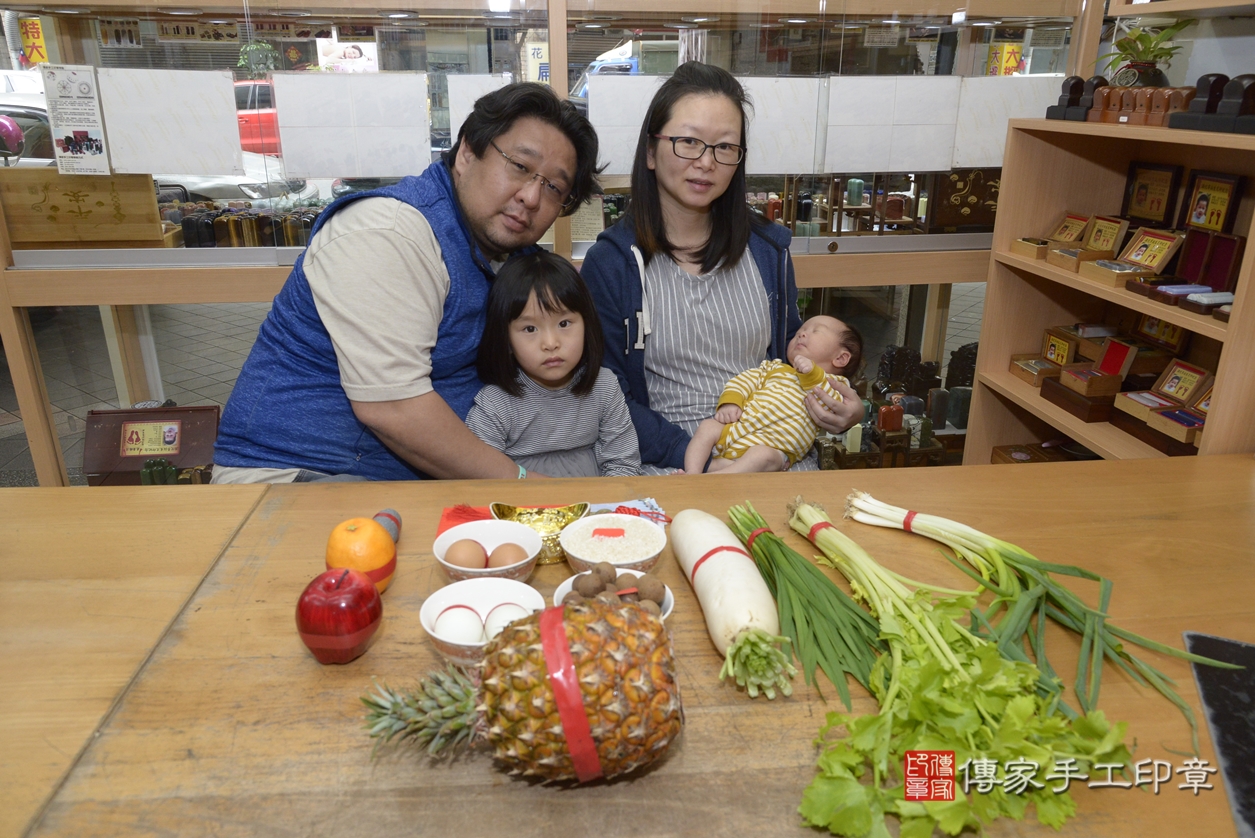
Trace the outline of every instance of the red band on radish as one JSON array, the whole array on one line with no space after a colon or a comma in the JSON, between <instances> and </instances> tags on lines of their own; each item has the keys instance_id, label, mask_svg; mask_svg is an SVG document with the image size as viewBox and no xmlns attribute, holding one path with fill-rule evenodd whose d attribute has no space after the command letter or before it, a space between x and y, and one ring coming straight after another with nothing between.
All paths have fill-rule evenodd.
<instances>
[{"instance_id":1,"label":"red band on radish","mask_svg":"<svg viewBox=\"0 0 1255 838\"><path fill-rule=\"evenodd\" d=\"M583 696L579 686L566 636L563 619L564 607L558 606L547 609L540 614L539 623L544 658L565 738L577 779L581 782L588 782L604 775L583 704Z\"/></svg>"},{"instance_id":2,"label":"red band on radish","mask_svg":"<svg viewBox=\"0 0 1255 838\"><path fill-rule=\"evenodd\" d=\"M903 528L905 532L912 533L911 523L917 514L917 512L912 510L907 512L903 522Z\"/></svg>"},{"instance_id":3,"label":"red band on radish","mask_svg":"<svg viewBox=\"0 0 1255 838\"><path fill-rule=\"evenodd\" d=\"M399 518L386 510L376 513L373 517L374 519L385 518L395 524L399 534L401 527L401 522Z\"/></svg>"},{"instance_id":4,"label":"red band on radish","mask_svg":"<svg viewBox=\"0 0 1255 838\"><path fill-rule=\"evenodd\" d=\"M720 546L712 549L703 555L694 563L692 571L690 574L690 582L694 581L698 570L709 558L722 552L729 552L736 553L751 559L752 562L752 557L742 548L735 546Z\"/></svg>"},{"instance_id":5,"label":"red band on radish","mask_svg":"<svg viewBox=\"0 0 1255 838\"><path fill-rule=\"evenodd\" d=\"M369 571L365 571L366 575L377 584L390 576L394 573L396 566L396 555L394 551L392 558L385 564L379 567Z\"/></svg>"},{"instance_id":6,"label":"red band on radish","mask_svg":"<svg viewBox=\"0 0 1255 838\"><path fill-rule=\"evenodd\" d=\"M831 528L834 526L831 522L825 521L820 521L810 528L807 539L814 543L818 531L827 528Z\"/></svg>"},{"instance_id":7,"label":"red band on radish","mask_svg":"<svg viewBox=\"0 0 1255 838\"><path fill-rule=\"evenodd\" d=\"M625 530L622 528L595 528L592 532L592 537L622 538L625 534Z\"/></svg>"},{"instance_id":8,"label":"red band on radish","mask_svg":"<svg viewBox=\"0 0 1255 838\"><path fill-rule=\"evenodd\" d=\"M307 647L335 650L345 650L354 648L368 638L377 629L378 621L370 624L364 628L350 634L338 635L327 635L298 632Z\"/></svg>"},{"instance_id":9,"label":"red band on radish","mask_svg":"<svg viewBox=\"0 0 1255 838\"><path fill-rule=\"evenodd\" d=\"M769 533L771 532L770 528L764 527L753 530L747 538L746 545L747 549L751 549L755 539L760 535L764 533Z\"/></svg>"}]
</instances>

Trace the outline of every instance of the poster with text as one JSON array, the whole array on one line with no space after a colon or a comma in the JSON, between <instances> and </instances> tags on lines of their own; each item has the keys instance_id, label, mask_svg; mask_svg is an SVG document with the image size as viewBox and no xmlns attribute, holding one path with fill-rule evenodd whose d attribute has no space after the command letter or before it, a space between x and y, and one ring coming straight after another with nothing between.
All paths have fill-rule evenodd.
<instances>
[{"instance_id":1,"label":"poster with text","mask_svg":"<svg viewBox=\"0 0 1255 838\"><path fill-rule=\"evenodd\" d=\"M58 169L61 174L107 175L111 173L105 140L98 88L94 68L89 65L43 65L43 73L48 115Z\"/></svg>"}]
</instances>

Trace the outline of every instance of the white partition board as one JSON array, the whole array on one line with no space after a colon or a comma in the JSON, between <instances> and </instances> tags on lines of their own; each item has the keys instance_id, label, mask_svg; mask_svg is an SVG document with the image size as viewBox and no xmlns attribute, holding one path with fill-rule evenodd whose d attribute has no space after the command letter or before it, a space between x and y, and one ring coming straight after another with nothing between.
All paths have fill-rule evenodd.
<instances>
[{"instance_id":1,"label":"white partition board","mask_svg":"<svg viewBox=\"0 0 1255 838\"><path fill-rule=\"evenodd\" d=\"M659 76L634 76L594 75L589 78L588 97L590 121L597 132L599 143L599 161L607 166L604 174L617 175L630 174L641 128L651 100L665 79Z\"/></svg>"},{"instance_id":2,"label":"white partition board","mask_svg":"<svg viewBox=\"0 0 1255 838\"><path fill-rule=\"evenodd\" d=\"M818 140L817 119L822 82L820 78L789 78L741 77L741 81L753 105L748 132L750 139L747 155L747 174L793 174L814 173L816 144Z\"/></svg>"},{"instance_id":3,"label":"white partition board","mask_svg":"<svg viewBox=\"0 0 1255 838\"><path fill-rule=\"evenodd\" d=\"M952 161L953 168L997 167L1002 166L1008 119L1024 117L1040 117L1048 106L1057 102L1062 74L963 78Z\"/></svg>"},{"instance_id":4,"label":"white partition board","mask_svg":"<svg viewBox=\"0 0 1255 838\"><path fill-rule=\"evenodd\" d=\"M824 170L831 172L901 171L939 171L950 169L962 79L954 76L834 76L829 79L829 95Z\"/></svg>"},{"instance_id":5,"label":"white partition board","mask_svg":"<svg viewBox=\"0 0 1255 838\"><path fill-rule=\"evenodd\" d=\"M244 175L235 102L233 77L230 71L197 71L100 68L97 74L112 166L117 173L172 173L202 175Z\"/></svg>"},{"instance_id":6,"label":"white partition board","mask_svg":"<svg viewBox=\"0 0 1255 838\"><path fill-rule=\"evenodd\" d=\"M455 140L462 125L473 109L474 103L484 95L498 89L506 84L505 78L500 75L476 74L449 74L447 78L449 101L450 123L450 138Z\"/></svg>"},{"instance_id":7,"label":"white partition board","mask_svg":"<svg viewBox=\"0 0 1255 838\"><path fill-rule=\"evenodd\" d=\"M346 177L397 177L419 173L430 164L430 124L427 103L427 74L392 72L361 74L310 73L277 73L272 75L279 131L287 176L311 178Z\"/></svg>"}]
</instances>

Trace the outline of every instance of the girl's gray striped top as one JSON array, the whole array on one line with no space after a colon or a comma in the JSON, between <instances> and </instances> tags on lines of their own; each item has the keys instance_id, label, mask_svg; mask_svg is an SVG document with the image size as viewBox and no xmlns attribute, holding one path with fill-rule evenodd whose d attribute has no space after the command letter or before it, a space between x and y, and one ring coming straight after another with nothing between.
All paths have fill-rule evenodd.
<instances>
[{"instance_id":1,"label":"girl's gray striped top","mask_svg":"<svg viewBox=\"0 0 1255 838\"><path fill-rule=\"evenodd\" d=\"M485 443L501 451L523 467L553 477L633 476L640 474L640 456L637 438L618 380L610 370L602 366L592 392L582 397L570 393L571 385L555 390L540 386L520 370L517 375L523 390L522 398L513 397L494 385L483 386L466 418L466 425Z\"/></svg>"}]
</instances>

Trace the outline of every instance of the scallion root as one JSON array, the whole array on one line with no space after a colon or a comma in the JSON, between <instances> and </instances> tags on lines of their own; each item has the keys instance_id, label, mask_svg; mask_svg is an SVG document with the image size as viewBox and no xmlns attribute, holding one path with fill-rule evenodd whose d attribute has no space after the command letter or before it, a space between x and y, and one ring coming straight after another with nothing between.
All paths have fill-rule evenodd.
<instances>
[{"instance_id":1,"label":"scallion root","mask_svg":"<svg viewBox=\"0 0 1255 838\"><path fill-rule=\"evenodd\" d=\"M754 699L761 691L770 699L775 699L777 688L786 696L792 695L791 678L797 673L790 661L790 655L780 647L787 647L790 642L788 637L771 635L759 628L754 628L740 634L728 649L720 673L720 678L733 677L738 685L746 689L749 696Z\"/></svg>"}]
</instances>

